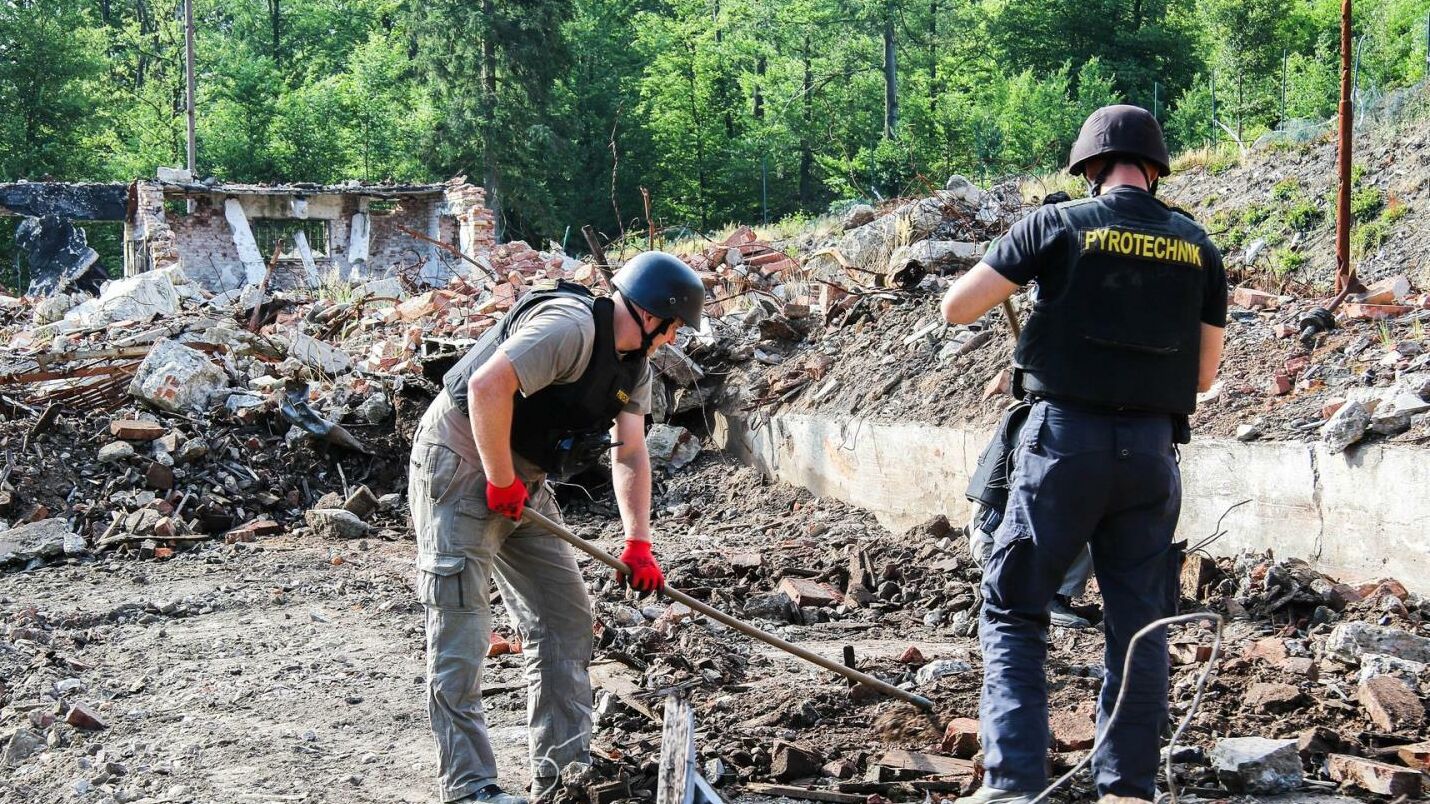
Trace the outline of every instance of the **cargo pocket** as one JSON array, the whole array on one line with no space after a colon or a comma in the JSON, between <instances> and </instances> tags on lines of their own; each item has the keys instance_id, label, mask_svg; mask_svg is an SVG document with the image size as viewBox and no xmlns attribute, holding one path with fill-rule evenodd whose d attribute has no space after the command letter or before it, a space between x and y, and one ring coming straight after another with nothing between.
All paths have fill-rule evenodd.
<instances>
[{"instance_id":1,"label":"cargo pocket","mask_svg":"<svg viewBox=\"0 0 1430 804\"><path fill-rule=\"evenodd\" d=\"M430 443L424 445L410 467L410 471L421 474L425 479L428 498L435 502L443 499L451 489L454 481L462 465L462 459L456 452L440 444Z\"/></svg>"},{"instance_id":2,"label":"cargo pocket","mask_svg":"<svg viewBox=\"0 0 1430 804\"><path fill-rule=\"evenodd\" d=\"M475 601L474 589L467 589L466 557L459 555L437 554L419 554L417 559L418 577L418 596L421 603L439 608L465 610Z\"/></svg>"},{"instance_id":3,"label":"cargo pocket","mask_svg":"<svg viewBox=\"0 0 1430 804\"><path fill-rule=\"evenodd\" d=\"M1042 585L1035 583L1039 570L1033 536L1024 524L1005 520L994 537L994 542L985 560L982 588L986 600L995 607L1008 612L1023 611L1036 614L1045 605L1035 602L1031 587Z\"/></svg>"}]
</instances>

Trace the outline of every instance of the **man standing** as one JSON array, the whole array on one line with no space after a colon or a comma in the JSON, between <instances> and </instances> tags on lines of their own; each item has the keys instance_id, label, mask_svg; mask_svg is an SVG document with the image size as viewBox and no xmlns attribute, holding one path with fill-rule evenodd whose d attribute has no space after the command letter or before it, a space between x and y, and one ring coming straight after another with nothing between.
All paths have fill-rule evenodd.
<instances>
[{"instance_id":1,"label":"man standing","mask_svg":"<svg viewBox=\"0 0 1430 804\"><path fill-rule=\"evenodd\" d=\"M1049 731L1045 668L1048 609L1070 565L1088 544L1104 600L1106 629L1105 668L1098 710L1100 745L1092 762L1098 795L1153 799L1160 738L1167 714L1168 660L1164 629L1139 641L1121 710L1111 731L1103 732L1117 697L1130 638L1141 627L1171 613L1175 564L1171 544L1182 500L1176 444L1186 442L1197 392L1211 387L1221 356L1227 289L1220 255L1200 226L1154 199L1157 180L1171 171L1158 121L1142 108L1119 105L1100 108L1086 120L1072 149L1068 171L1089 181L1092 198L1041 207L1013 227L974 269L953 284L941 304L950 323L971 323L1029 281L1038 282L1036 302L1016 346L1014 390L1034 403L1016 446L1010 500L985 567L980 631L985 672L980 714L986 771L983 788L960 803L1029 802L1045 787Z\"/></svg>"},{"instance_id":2,"label":"man standing","mask_svg":"<svg viewBox=\"0 0 1430 804\"><path fill-rule=\"evenodd\" d=\"M557 521L561 518L545 476L567 477L593 464L605 450L613 449L612 481L627 541L621 559L632 569L629 586L645 592L660 589L664 578L650 551L650 465L644 437L644 417L650 406L649 354L673 340L680 325L699 326L706 291L695 272L673 256L650 251L633 258L613 277L614 295L600 299L571 282L531 291L444 376L444 389L425 414L416 433L409 469L409 498L417 541L418 595L426 610L428 713L437 742L441 800L524 804L527 799L502 791L483 714L479 681L491 634L490 585L494 579L522 639L528 694L529 744L534 793L538 798L554 790L565 764L588 760L593 697L587 669L592 653L593 618L586 587L570 549L557 537L520 521L527 504Z\"/></svg>"}]
</instances>

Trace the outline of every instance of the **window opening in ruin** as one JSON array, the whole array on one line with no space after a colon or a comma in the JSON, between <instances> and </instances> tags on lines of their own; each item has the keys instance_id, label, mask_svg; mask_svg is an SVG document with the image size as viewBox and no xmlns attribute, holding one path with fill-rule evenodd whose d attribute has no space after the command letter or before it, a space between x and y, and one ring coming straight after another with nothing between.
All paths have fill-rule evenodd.
<instances>
[{"instance_id":1,"label":"window opening in ruin","mask_svg":"<svg viewBox=\"0 0 1430 804\"><path fill-rule=\"evenodd\" d=\"M313 258L322 259L329 257L329 222L325 220L267 219L259 218L251 221L251 227L261 254L267 259L272 256L276 240L282 239L282 250L278 259L285 261L301 259L296 243L296 233L301 231L306 238Z\"/></svg>"},{"instance_id":2,"label":"window opening in ruin","mask_svg":"<svg viewBox=\"0 0 1430 804\"><path fill-rule=\"evenodd\" d=\"M375 216L388 215L396 213L400 208L399 200L393 199L370 201L368 207L368 214Z\"/></svg>"},{"instance_id":3,"label":"window opening in ruin","mask_svg":"<svg viewBox=\"0 0 1430 804\"><path fill-rule=\"evenodd\" d=\"M178 198L165 198L164 203L164 209L166 218L171 217L179 217L189 215L189 199L182 197Z\"/></svg>"}]
</instances>

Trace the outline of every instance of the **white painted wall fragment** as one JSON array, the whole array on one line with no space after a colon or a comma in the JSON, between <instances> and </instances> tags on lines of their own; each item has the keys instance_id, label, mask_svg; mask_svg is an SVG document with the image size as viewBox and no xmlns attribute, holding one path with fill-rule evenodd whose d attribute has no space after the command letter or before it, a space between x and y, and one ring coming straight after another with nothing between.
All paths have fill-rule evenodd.
<instances>
[{"instance_id":1,"label":"white painted wall fragment","mask_svg":"<svg viewBox=\"0 0 1430 804\"><path fill-rule=\"evenodd\" d=\"M310 246L307 240L305 232L299 230L294 233L294 242L305 270L306 283L308 287L316 287L320 281L315 261L312 255Z\"/></svg>"},{"instance_id":2,"label":"white painted wall fragment","mask_svg":"<svg viewBox=\"0 0 1430 804\"><path fill-rule=\"evenodd\" d=\"M369 215L364 212L357 212L352 215L350 226L347 254L349 264L355 268L360 264L365 264L369 257L370 229Z\"/></svg>"},{"instance_id":3,"label":"white painted wall fragment","mask_svg":"<svg viewBox=\"0 0 1430 804\"><path fill-rule=\"evenodd\" d=\"M266 272L266 264L253 235L246 215L239 200L235 198L227 198L224 203L225 217L231 229L234 242L245 271L245 283L257 285L261 282Z\"/></svg>"}]
</instances>

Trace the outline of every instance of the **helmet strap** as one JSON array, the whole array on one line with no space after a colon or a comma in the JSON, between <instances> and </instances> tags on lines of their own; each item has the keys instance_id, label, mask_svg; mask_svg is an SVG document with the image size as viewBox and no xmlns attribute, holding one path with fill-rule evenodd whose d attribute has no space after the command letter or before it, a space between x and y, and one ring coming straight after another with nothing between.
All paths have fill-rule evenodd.
<instances>
[{"instance_id":1,"label":"helmet strap","mask_svg":"<svg viewBox=\"0 0 1430 804\"><path fill-rule=\"evenodd\" d=\"M621 298L628 312L640 330L642 338L639 354L644 355L648 354L651 346L657 338L662 337L673 323L673 319L661 319L660 324L650 331L646 329L639 307L622 293Z\"/></svg>"}]
</instances>

